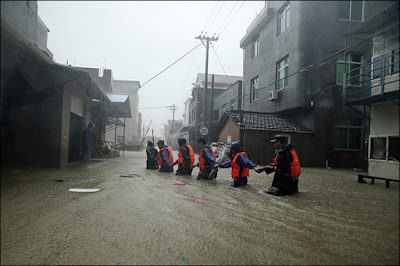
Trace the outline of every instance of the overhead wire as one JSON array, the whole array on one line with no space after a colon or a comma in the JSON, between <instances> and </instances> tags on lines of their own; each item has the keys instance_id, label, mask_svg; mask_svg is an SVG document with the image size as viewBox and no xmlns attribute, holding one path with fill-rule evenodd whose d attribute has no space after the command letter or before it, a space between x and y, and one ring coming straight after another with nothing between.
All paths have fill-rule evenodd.
<instances>
[{"instance_id":1,"label":"overhead wire","mask_svg":"<svg viewBox=\"0 0 400 266\"><path fill-rule=\"evenodd\" d=\"M242 5L239 7L235 13L224 27L218 35L217 37L219 37L225 29L230 23L236 15L241 8L245 3L245 1L243 1Z\"/></svg>"},{"instance_id":2,"label":"overhead wire","mask_svg":"<svg viewBox=\"0 0 400 266\"><path fill-rule=\"evenodd\" d=\"M215 32L214 35L215 36L216 34L225 22L234 9L238 3L240 1L236 1L235 5L234 5L228 14L218 28Z\"/></svg>"},{"instance_id":3,"label":"overhead wire","mask_svg":"<svg viewBox=\"0 0 400 266\"><path fill-rule=\"evenodd\" d=\"M214 8L206 22L206 24L204 26L202 31L200 32L203 33L208 23L208 22L210 19L215 10L219 3L219 1L217 1L215 6L214 7Z\"/></svg>"},{"instance_id":4,"label":"overhead wire","mask_svg":"<svg viewBox=\"0 0 400 266\"><path fill-rule=\"evenodd\" d=\"M206 32L205 33L206 35L207 33L210 29L215 20L218 16L221 10L225 3L225 2L224 0L218 11L213 20L209 26Z\"/></svg>"},{"instance_id":5,"label":"overhead wire","mask_svg":"<svg viewBox=\"0 0 400 266\"><path fill-rule=\"evenodd\" d=\"M178 62L194 50L199 46L202 44L199 44L197 45L181 57L175 61L167 67L154 76L143 84L138 87L128 94L129 95L138 90L155 78L164 72L172 66Z\"/></svg>"}]
</instances>

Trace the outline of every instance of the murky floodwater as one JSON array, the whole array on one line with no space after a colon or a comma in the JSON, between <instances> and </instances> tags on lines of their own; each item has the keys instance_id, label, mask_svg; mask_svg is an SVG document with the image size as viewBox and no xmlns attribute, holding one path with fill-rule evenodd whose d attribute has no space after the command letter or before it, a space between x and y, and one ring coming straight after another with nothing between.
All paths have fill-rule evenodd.
<instances>
[{"instance_id":1,"label":"murky floodwater","mask_svg":"<svg viewBox=\"0 0 400 266\"><path fill-rule=\"evenodd\" d=\"M276 197L262 192L272 183L272 175L258 174L251 170L248 187L233 188L229 169L221 169L216 181L196 180L197 167L191 177L177 176L171 173L161 173L145 169L145 152L125 152L125 157L106 161L92 162L88 165L76 165L63 170L3 170L1 182L1 264L217 264L399 264L399 184L394 182L387 190L384 182L376 181L375 185L357 183L356 171L303 168L299 187L300 193L292 196ZM100 192L90 193L67 192L71 188L99 188ZM134 177L121 177L122 173L135 173Z\"/></svg>"}]
</instances>

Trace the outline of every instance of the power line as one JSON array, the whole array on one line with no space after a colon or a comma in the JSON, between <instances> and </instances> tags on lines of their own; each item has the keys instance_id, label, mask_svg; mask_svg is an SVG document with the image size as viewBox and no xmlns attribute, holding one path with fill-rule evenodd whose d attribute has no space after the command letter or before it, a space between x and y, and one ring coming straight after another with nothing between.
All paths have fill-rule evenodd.
<instances>
[{"instance_id":1,"label":"power line","mask_svg":"<svg viewBox=\"0 0 400 266\"><path fill-rule=\"evenodd\" d=\"M217 54L212 43L211 42L211 46L221 66L224 72L226 77L227 77L229 83L232 85L231 81L230 81L229 77L226 72L222 64L222 63ZM233 90L235 94L236 97L238 97L238 96L235 90Z\"/></svg>"},{"instance_id":2,"label":"power line","mask_svg":"<svg viewBox=\"0 0 400 266\"><path fill-rule=\"evenodd\" d=\"M138 90L155 78L175 64L187 55L194 50L199 46L202 44L199 44L193 48L184 55L175 61L163 70L144 83L145 84L141 85L128 94L129 95Z\"/></svg>"},{"instance_id":3,"label":"power line","mask_svg":"<svg viewBox=\"0 0 400 266\"><path fill-rule=\"evenodd\" d=\"M225 3L225 1L224 1L218 11L213 20L209 26L208 29L205 34L207 34L207 33L210 29L213 23L218 16L221 10Z\"/></svg>"},{"instance_id":4,"label":"power line","mask_svg":"<svg viewBox=\"0 0 400 266\"><path fill-rule=\"evenodd\" d=\"M238 3L240 1L236 1L235 5L233 7L223 21L215 32L214 35L216 35L216 34L225 22L226 20L232 12Z\"/></svg>"},{"instance_id":5,"label":"power line","mask_svg":"<svg viewBox=\"0 0 400 266\"><path fill-rule=\"evenodd\" d=\"M242 5L238 8L234 15L233 15L229 21L221 31L218 35L218 37L220 36L225 29L230 23L232 20L236 15L241 8L245 3L245 1L243 1Z\"/></svg>"},{"instance_id":6,"label":"power line","mask_svg":"<svg viewBox=\"0 0 400 266\"><path fill-rule=\"evenodd\" d=\"M201 32L202 34L207 25L209 20L210 20L211 17L219 3L219 1L217 1L216 6L215 4L214 8L209 17L207 20L207 21L202 31Z\"/></svg>"}]
</instances>

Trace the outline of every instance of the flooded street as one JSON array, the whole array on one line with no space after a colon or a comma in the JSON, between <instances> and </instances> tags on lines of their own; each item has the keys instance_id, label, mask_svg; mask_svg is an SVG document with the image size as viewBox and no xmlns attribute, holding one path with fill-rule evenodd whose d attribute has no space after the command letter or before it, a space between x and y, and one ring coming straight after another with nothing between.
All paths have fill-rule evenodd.
<instances>
[{"instance_id":1,"label":"flooded street","mask_svg":"<svg viewBox=\"0 0 400 266\"><path fill-rule=\"evenodd\" d=\"M346 264L399 265L399 183L391 183L389 188L385 188L385 182L377 180L374 185L357 183L357 172L349 170L303 168L299 186L299 194L281 197L271 196L262 191L271 185L273 176L250 172L249 185L233 189L229 169L220 169L216 181L196 180L198 168L188 177L144 169L146 157L144 152L125 152L125 157L110 160L92 161L87 165L77 164L62 170L29 169L11 170L3 169L1 181L1 265L44 264L155 264L219 264ZM69 188L99 188L100 192L88 193L68 192ZM136 174L131 177L120 177L124 174ZM173 151L174 159L178 151Z\"/></svg>"}]
</instances>

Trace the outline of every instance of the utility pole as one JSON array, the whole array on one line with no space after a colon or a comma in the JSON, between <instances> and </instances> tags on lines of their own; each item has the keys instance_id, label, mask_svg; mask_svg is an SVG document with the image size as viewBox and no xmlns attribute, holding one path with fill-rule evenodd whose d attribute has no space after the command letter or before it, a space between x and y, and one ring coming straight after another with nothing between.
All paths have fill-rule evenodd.
<instances>
[{"instance_id":1,"label":"utility pole","mask_svg":"<svg viewBox=\"0 0 400 266\"><path fill-rule=\"evenodd\" d=\"M174 111L173 112L173 119L172 134L176 133L175 132L175 123L174 119L175 115L175 112L177 109L175 105L175 103L173 106L169 106L170 110Z\"/></svg>"},{"instance_id":2,"label":"utility pole","mask_svg":"<svg viewBox=\"0 0 400 266\"><path fill-rule=\"evenodd\" d=\"M212 129L211 131L212 125L212 121L214 110L213 91L214 93L214 75L212 75L211 90L210 101L210 105L209 122L209 134L211 138L212 136Z\"/></svg>"},{"instance_id":3,"label":"utility pole","mask_svg":"<svg viewBox=\"0 0 400 266\"><path fill-rule=\"evenodd\" d=\"M210 41L216 41L218 40L218 36L217 38L212 37L212 38L200 35L194 38L197 39L202 40L200 41L206 40L206 55L205 74L205 78L204 93L203 112L202 122L202 126L205 126L206 124L206 120L207 100L207 96L208 76L208 65L209 49L209 45Z\"/></svg>"}]
</instances>

